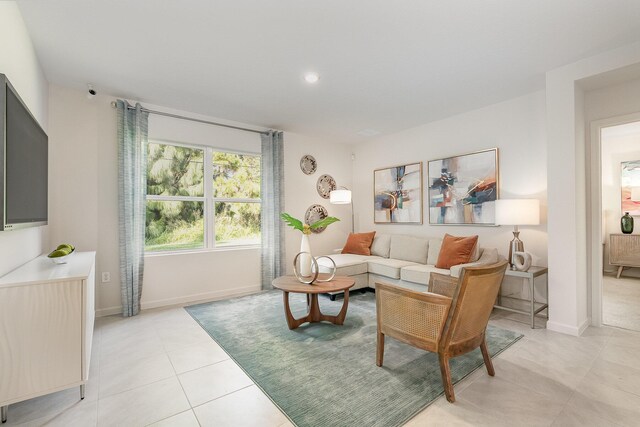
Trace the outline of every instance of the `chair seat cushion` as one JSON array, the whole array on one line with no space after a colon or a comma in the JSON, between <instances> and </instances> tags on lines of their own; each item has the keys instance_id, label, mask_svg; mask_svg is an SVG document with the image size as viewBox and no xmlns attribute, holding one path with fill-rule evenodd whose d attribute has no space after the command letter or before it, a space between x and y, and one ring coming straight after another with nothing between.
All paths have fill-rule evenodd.
<instances>
[{"instance_id":1,"label":"chair seat cushion","mask_svg":"<svg viewBox=\"0 0 640 427\"><path fill-rule=\"evenodd\" d=\"M372 259L368 260L368 272L395 279L400 279L400 272L401 268L414 265L421 265L413 262L393 259L377 258L379 259Z\"/></svg>"},{"instance_id":2,"label":"chair seat cushion","mask_svg":"<svg viewBox=\"0 0 640 427\"><path fill-rule=\"evenodd\" d=\"M413 266L408 266L401 269L401 279L405 281L422 284L423 285L428 285L430 277L430 273L434 272L446 275L450 275L450 271L447 269L443 269L437 268L432 265L417 265Z\"/></svg>"}]
</instances>

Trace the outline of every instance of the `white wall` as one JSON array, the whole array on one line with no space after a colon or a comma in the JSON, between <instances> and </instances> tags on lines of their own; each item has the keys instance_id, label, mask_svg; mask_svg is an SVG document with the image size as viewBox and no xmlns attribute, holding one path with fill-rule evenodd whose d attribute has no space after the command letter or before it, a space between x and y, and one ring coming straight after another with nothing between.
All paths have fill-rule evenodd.
<instances>
[{"instance_id":1,"label":"white wall","mask_svg":"<svg viewBox=\"0 0 640 427\"><path fill-rule=\"evenodd\" d=\"M97 250L97 310L100 315L120 313L120 283L119 279L116 112L110 104L115 98L100 94L90 101L82 91L51 85L50 97L51 123L50 137L52 166L50 175L53 185L51 190L52 242L68 242L76 244L79 250ZM145 260L145 277L142 296L142 309L171 304L225 297L260 290L260 248L244 248L175 254L146 255ZM323 201L315 190L316 178L323 173L332 173L340 185L351 186L350 152L347 146L335 145L285 132L285 207L292 215L303 216L308 205ZM151 139L183 142L251 152L260 152L259 135L176 119L150 115L149 133ZM341 245L351 225L348 220L343 224L335 224L323 233L312 237L313 252L324 253ZM314 154L320 165L317 174L308 177L299 170L299 158L306 153ZM292 257L298 250L300 235L289 229L286 235L288 253ZM220 122L216 119L147 104L148 108ZM326 201L325 206L332 215L347 217L349 211L340 205L335 210ZM101 272L111 272L111 283L100 283Z\"/></svg>"},{"instance_id":2,"label":"white wall","mask_svg":"<svg viewBox=\"0 0 640 427\"><path fill-rule=\"evenodd\" d=\"M618 136L609 136L604 132L602 138L602 208L604 231L604 270L610 272L617 272L617 266L609 265L609 235L613 233L617 234L621 233L620 227L621 209L621 162L636 160L640 160L640 133ZM640 277L640 268L625 269L625 275ZM640 234L640 217L635 216L636 223L633 234Z\"/></svg>"},{"instance_id":3,"label":"white wall","mask_svg":"<svg viewBox=\"0 0 640 427\"><path fill-rule=\"evenodd\" d=\"M351 158L352 146L343 144L332 144L326 141L291 133L285 133L284 137L285 147L285 211L296 218L303 219L308 207L314 204L320 204L326 208L330 216L338 217L340 221L329 226L321 233L310 235L310 242L311 250L314 255L324 255L333 253L334 249L343 247L347 236L351 231L351 205L331 205L328 199L323 199L316 190L316 183L319 177L324 174L330 175L335 179L337 186L352 188L352 163ZM287 227L285 234L287 259L287 271L292 272L292 262L294 257L300 250L301 236L300 232ZM300 158L308 153L316 159L318 165L316 173L310 175L304 174L300 168Z\"/></svg>"},{"instance_id":4,"label":"white wall","mask_svg":"<svg viewBox=\"0 0 640 427\"><path fill-rule=\"evenodd\" d=\"M248 248L226 249L177 254L150 254L145 257L145 277L142 298L142 308L150 308L170 304L240 295L260 290L260 248ZM151 114L149 118L149 139L154 140L179 142L198 145L210 146L215 148L256 153L260 152L260 134L252 133ZM148 108L167 110L148 105L144 106ZM183 112L174 112L178 114L186 114Z\"/></svg>"},{"instance_id":5,"label":"white wall","mask_svg":"<svg viewBox=\"0 0 640 427\"><path fill-rule=\"evenodd\" d=\"M589 291L587 268L587 214L588 208L586 194L587 181L586 176L587 142L585 138L585 127L590 119L585 109L584 90L579 86L582 80L640 63L640 43L635 43L572 63L546 73L547 157L549 192L548 226L549 240L548 250L549 262L549 281L550 319L547 325L549 329L579 336L589 324Z\"/></svg>"},{"instance_id":6,"label":"white wall","mask_svg":"<svg viewBox=\"0 0 640 427\"><path fill-rule=\"evenodd\" d=\"M48 131L48 84L37 58L31 40L16 3L12 1L0 2L0 72L6 75L32 113L46 132ZM1 276L48 250L47 226L34 228L4 232L0 232L0 275Z\"/></svg>"},{"instance_id":7,"label":"white wall","mask_svg":"<svg viewBox=\"0 0 640 427\"><path fill-rule=\"evenodd\" d=\"M501 198L538 198L541 202L541 225L521 227L521 238L524 242L526 251L532 253L534 264L547 266L546 200L547 184L546 177L545 93L541 91L438 121L391 135L381 137L372 142L357 144L354 149L355 159L353 176L354 186L354 201L356 209L356 230L363 232L373 230L383 233L393 233L440 237L447 233L455 235L479 235L480 246L497 248L500 254L506 257L508 253L508 245L513 236L511 226L490 227L470 226L437 226L428 224L428 203L423 190L424 214L423 225L374 224L373 213L373 169L419 161L423 162L423 187L426 183L427 161L495 147L499 148L499 193Z\"/></svg>"}]
</instances>

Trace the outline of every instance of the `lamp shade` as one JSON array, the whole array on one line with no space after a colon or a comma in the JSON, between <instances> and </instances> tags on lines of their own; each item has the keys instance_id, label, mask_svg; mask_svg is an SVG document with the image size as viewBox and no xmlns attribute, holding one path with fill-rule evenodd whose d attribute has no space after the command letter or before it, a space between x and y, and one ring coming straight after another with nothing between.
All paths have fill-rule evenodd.
<instances>
[{"instance_id":1,"label":"lamp shade","mask_svg":"<svg viewBox=\"0 0 640 427\"><path fill-rule=\"evenodd\" d=\"M640 187L632 187L631 191L631 195L630 199L633 201L640 201Z\"/></svg>"},{"instance_id":2,"label":"lamp shade","mask_svg":"<svg viewBox=\"0 0 640 427\"><path fill-rule=\"evenodd\" d=\"M338 189L330 192L330 204L350 204L352 199L352 194L350 190L344 189Z\"/></svg>"},{"instance_id":3,"label":"lamp shade","mask_svg":"<svg viewBox=\"0 0 640 427\"><path fill-rule=\"evenodd\" d=\"M540 207L539 200L535 199L501 199L496 201L496 225L538 225L540 222Z\"/></svg>"}]
</instances>

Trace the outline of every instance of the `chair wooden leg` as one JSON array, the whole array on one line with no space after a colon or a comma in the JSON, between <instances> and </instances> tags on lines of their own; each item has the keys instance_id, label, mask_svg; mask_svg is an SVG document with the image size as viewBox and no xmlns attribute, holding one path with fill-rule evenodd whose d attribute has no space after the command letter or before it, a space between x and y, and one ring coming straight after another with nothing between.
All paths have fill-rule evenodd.
<instances>
[{"instance_id":1,"label":"chair wooden leg","mask_svg":"<svg viewBox=\"0 0 640 427\"><path fill-rule=\"evenodd\" d=\"M451 379L451 374L450 370L449 361L445 355L438 353L442 379L445 393L446 397L449 402L454 403L455 401L455 396L453 386Z\"/></svg>"},{"instance_id":2,"label":"chair wooden leg","mask_svg":"<svg viewBox=\"0 0 640 427\"><path fill-rule=\"evenodd\" d=\"M480 346L484 361L487 371L490 376L494 376L495 375L495 371L492 362L486 343L486 339L484 337L483 340Z\"/></svg>"},{"instance_id":3,"label":"chair wooden leg","mask_svg":"<svg viewBox=\"0 0 640 427\"><path fill-rule=\"evenodd\" d=\"M377 345L376 360L376 364L379 368L383 365L384 345L384 334L378 332L377 337Z\"/></svg>"}]
</instances>

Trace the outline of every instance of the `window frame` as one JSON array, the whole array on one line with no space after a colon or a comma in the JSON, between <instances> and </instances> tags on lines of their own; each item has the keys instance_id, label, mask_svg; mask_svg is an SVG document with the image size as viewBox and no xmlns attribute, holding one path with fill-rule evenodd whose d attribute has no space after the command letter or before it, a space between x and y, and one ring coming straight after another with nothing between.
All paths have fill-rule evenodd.
<instances>
[{"instance_id":1,"label":"window frame","mask_svg":"<svg viewBox=\"0 0 640 427\"><path fill-rule=\"evenodd\" d=\"M205 145L192 144L156 139L149 139L147 143L175 146L198 150L203 150L203 196L175 196L147 195L145 187L145 203L150 200L161 201L181 201L204 202L204 231L203 248L162 250L158 251L145 251L145 254L154 255L181 254L192 252L200 252L226 250L235 250L245 248L260 248L262 243L248 244L228 244L220 246L216 246L215 219L215 202L240 203L255 203L262 204L262 198L244 198L214 197L213 172L213 153L218 152L241 155L255 156L259 158L262 166L261 154L249 151L226 149Z\"/></svg>"}]
</instances>

